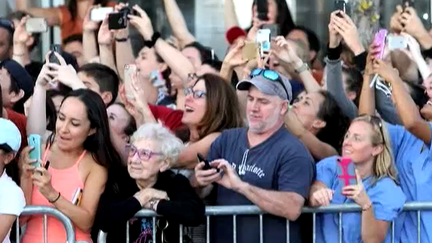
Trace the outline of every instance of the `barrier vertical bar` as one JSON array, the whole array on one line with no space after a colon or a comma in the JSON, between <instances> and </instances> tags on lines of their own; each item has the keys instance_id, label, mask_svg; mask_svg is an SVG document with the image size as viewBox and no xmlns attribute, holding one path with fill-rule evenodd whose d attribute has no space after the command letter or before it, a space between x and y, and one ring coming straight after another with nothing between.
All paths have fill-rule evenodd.
<instances>
[{"instance_id":1,"label":"barrier vertical bar","mask_svg":"<svg viewBox=\"0 0 432 243\"><path fill-rule=\"evenodd\" d=\"M391 223L391 243L394 243L394 219Z\"/></svg>"},{"instance_id":2,"label":"barrier vertical bar","mask_svg":"<svg viewBox=\"0 0 432 243\"><path fill-rule=\"evenodd\" d=\"M339 243L342 243L342 213L339 212L338 215L338 235Z\"/></svg>"},{"instance_id":3,"label":"barrier vertical bar","mask_svg":"<svg viewBox=\"0 0 432 243\"><path fill-rule=\"evenodd\" d=\"M17 217L16 222L16 241L19 243L20 241L20 236L19 232L20 234L19 229L20 231L19 222L19 217Z\"/></svg>"},{"instance_id":4,"label":"barrier vertical bar","mask_svg":"<svg viewBox=\"0 0 432 243\"><path fill-rule=\"evenodd\" d=\"M420 243L421 243L421 211L419 210L417 210L417 225L418 223L417 232L417 242Z\"/></svg>"},{"instance_id":5,"label":"barrier vertical bar","mask_svg":"<svg viewBox=\"0 0 432 243\"><path fill-rule=\"evenodd\" d=\"M43 237L44 243L47 243L47 237L48 231L47 227L48 229L47 222L47 214L43 214Z\"/></svg>"},{"instance_id":6,"label":"barrier vertical bar","mask_svg":"<svg viewBox=\"0 0 432 243\"><path fill-rule=\"evenodd\" d=\"M180 237L179 241L180 239L179 243L183 243L183 227L181 223L179 226L179 231Z\"/></svg>"},{"instance_id":7,"label":"barrier vertical bar","mask_svg":"<svg viewBox=\"0 0 432 243\"><path fill-rule=\"evenodd\" d=\"M237 235L236 220L236 215L233 215L233 243L234 243L238 242L236 241Z\"/></svg>"},{"instance_id":8,"label":"barrier vertical bar","mask_svg":"<svg viewBox=\"0 0 432 243\"><path fill-rule=\"evenodd\" d=\"M290 243L290 221L288 220L286 220L286 224L287 238L287 243Z\"/></svg>"},{"instance_id":9,"label":"barrier vertical bar","mask_svg":"<svg viewBox=\"0 0 432 243\"><path fill-rule=\"evenodd\" d=\"M129 227L129 221L127 221L126 224L126 243L129 243L130 242Z\"/></svg>"},{"instance_id":10,"label":"barrier vertical bar","mask_svg":"<svg viewBox=\"0 0 432 243\"><path fill-rule=\"evenodd\" d=\"M154 217L152 218L153 224L152 222L153 226L152 224L153 227L152 232L152 236L153 242L156 242L156 217Z\"/></svg>"},{"instance_id":11,"label":"barrier vertical bar","mask_svg":"<svg viewBox=\"0 0 432 243\"><path fill-rule=\"evenodd\" d=\"M263 215L261 214L260 213L259 218L260 234L260 243L263 243Z\"/></svg>"},{"instance_id":12,"label":"barrier vertical bar","mask_svg":"<svg viewBox=\"0 0 432 243\"><path fill-rule=\"evenodd\" d=\"M206 243L210 243L210 218L208 215L206 218L207 223L206 226Z\"/></svg>"},{"instance_id":13,"label":"barrier vertical bar","mask_svg":"<svg viewBox=\"0 0 432 243\"><path fill-rule=\"evenodd\" d=\"M313 243L317 242L316 241L316 213L313 213L312 218L313 216Z\"/></svg>"}]
</instances>

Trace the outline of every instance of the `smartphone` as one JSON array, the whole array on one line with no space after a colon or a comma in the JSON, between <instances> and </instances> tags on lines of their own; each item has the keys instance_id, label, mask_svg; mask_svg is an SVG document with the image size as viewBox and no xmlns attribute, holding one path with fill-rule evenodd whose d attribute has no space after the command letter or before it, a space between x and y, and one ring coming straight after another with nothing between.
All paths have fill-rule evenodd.
<instances>
[{"instance_id":1,"label":"smartphone","mask_svg":"<svg viewBox=\"0 0 432 243\"><path fill-rule=\"evenodd\" d=\"M335 3L335 11L338 10L339 10L345 13L347 12L346 6L346 2L343 0L336 0ZM336 15L339 17L344 17L339 13Z\"/></svg>"},{"instance_id":2,"label":"smartphone","mask_svg":"<svg viewBox=\"0 0 432 243\"><path fill-rule=\"evenodd\" d=\"M379 46L380 49L376 56L376 58L378 58L382 60L384 57L385 50L386 44L386 40L388 32L386 29L380 29L375 35L374 39L374 43Z\"/></svg>"},{"instance_id":3,"label":"smartphone","mask_svg":"<svg viewBox=\"0 0 432 243\"><path fill-rule=\"evenodd\" d=\"M204 162L205 163L204 167L204 171L205 170L213 169L213 167L211 167L209 161L205 159L203 155L199 153L197 155L198 159L200 162ZM215 168L217 171L218 172L220 171L219 168Z\"/></svg>"},{"instance_id":4,"label":"smartphone","mask_svg":"<svg viewBox=\"0 0 432 243\"><path fill-rule=\"evenodd\" d=\"M42 33L47 32L48 28L48 25L45 19L46 18L30 18L26 21L25 28L28 33Z\"/></svg>"},{"instance_id":5,"label":"smartphone","mask_svg":"<svg viewBox=\"0 0 432 243\"><path fill-rule=\"evenodd\" d=\"M90 20L93 21L102 21L107 17L105 16L113 12L115 10L111 7L101 7L99 8L93 8L91 11L90 16Z\"/></svg>"},{"instance_id":6,"label":"smartphone","mask_svg":"<svg viewBox=\"0 0 432 243\"><path fill-rule=\"evenodd\" d=\"M81 188L77 188L75 191L75 192L72 199L72 203L77 206L79 206L81 201L83 190Z\"/></svg>"},{"instance_id":7,"label":"smartphone","mask_svg":"<svg viewBox=\"0 0 432 243\"><path fill-rule=\"evenodd\" d=\"M405 49L409 46L408 45L406 38L404 36L400 36L390 35L387 38L387 42L389 50L401 49Z\"/></svg>"},{"instance_id":8,"label":"smartphone","mask_svg":"<svg viewBox=\"0 0 432 243\"><path fill-rule=\"evenodd\" d=\"M61 46L57 44L53 44L50 49L52 51L49 56L49 63L55 63L59 65L60 65L60 62L54 53L54 52L58 52L56 53L61 54Z\"/></svg>"},{"instance_id":9,"label":"smartphone","mask_svg":"<svg viewBox=\"0 0 432 243\"><path fill-rule=\"evenodd\" d=\"M270 52L271 48L270 39L271 41L271 30L269 29L259 29L257 33L256 39L256 43L259 45L261 56L263 56L269 52Z\"/></svg>"},{"instance_id":10,"label":"smartphone","mask_svg":"<svg viewBox=\"0 0 432 243\"><path fill-rule=\"evenodd\" d=\"M37 134L30 134L28 137L28 145L34 149L30 151L29 156L31 160L36 160L36 162L30 164L35 167L37 167L36 168L41 166L41 154L42 156L41 147L41 136Z\"/></svg>"},{"instance_id":11,"label":"smartphone","mask_svg":"<svg viewBox=\"0 0 432 243\"><path fill-rule=\"evenodd\" d=\"M253 42L245 42L245 44L242 49L242 54L243 58L248 60L252 60L256 59L256 58L258 47L257 43Z\"/></svg>"},{"instance_id":12,"label":"smartphone","mask_svg":"<svg viewBox=\"0 0 432 243\"><path fill-rule=\"evenodd\" d=\"M347 158L343 157L338 159L337 163L338 161L337 175L338 179L343 187L351 185L356 185L357 183L354 164L350 158Z\"/></svg>"},{"instance_id":13,"label":"smartphone","mask_svg":"<svg viewBox=\"0 0 432 243\"><path fill-rule=\"evenodd\" d=\"M127 28L128 19L127 17L130 13L134 14L134 13L130 8L126 7L117 12L118 13L110 13L108 17L108 26L110 30L113 29L123 29Z\"/></svg>"},{"instance_id":14,"label":"smartphone","mask_svg":"<svg viewBox=\"0 0 432 243\"><path fill-rule=\"evenodd\" d=\"M258 13L258 17L260 20L267 21L268 19L268 0L256 0L257 11Z\"/></svg>"},{"instance_id":15,"label":"smartphone","mask_svg":"<svg viewBox=\"0 0 432 243\"><path fill-rule=\"evenodd\" d=\"M265 29L269 29L270 31L270 36L271 38L276 37L280 35L280 30L278 25L276 24L266 24L261 28Z\"/></svg>"},{"instance_id":16,"label":"smartphone","mask_svg":"<svg viewBox=\"0 0 432 243\"><path fill-rule=\"evenodd\" d=\"M135 97L133 91L132 79L132 75L137 75L138 70L136 65L134 64L129 64L125 66L125 72L124 74L125 78L124 82L126 94L126 98L130 100L135 100Z\"/></svg>"}]
</instances>

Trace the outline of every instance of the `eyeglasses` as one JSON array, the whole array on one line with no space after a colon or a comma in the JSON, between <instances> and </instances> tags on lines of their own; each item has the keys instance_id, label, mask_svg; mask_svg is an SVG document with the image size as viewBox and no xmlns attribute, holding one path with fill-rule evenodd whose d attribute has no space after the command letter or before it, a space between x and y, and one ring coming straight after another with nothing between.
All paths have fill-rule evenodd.
<instances>
[{"instance_id":1,"label":"eyeglasses","mask_svg":"<svg viewBox=\"0 0 432 243\"><path fill-rule=\"evenodd\" d=\"M257 69L252 70L250 74L250 78L253 78L260 75L267 79L271 81L277 82L282 85L282 86L284 90L287 95L287 98L290 99L290 96L284 84L283 83L281 76L276 72L272 70L256 68Z\"/></svg>"},{"instance_id":2,"label":"eyeglasses","mask_svg":"<svg viewBox=\"0 0 432 243\"><path fill-rule=\"evenodd\" d=\"M189 95L191 94L194 99L198 99L202 98L206 96L206 93L203 91L198 91L200 90L195 91L191 88L185 88L184 91L185 96Z\"/></svg>"},{"instance_id":3,"label":"eyeglasses","mask_svg":"<svg viewBox=\"0 0 432 243\"><path fill-rule=\"evenodd\" d=\"M138 158L142 161L146 161L150 160L153 156L158 156L163 155L162 153L154 152L150 150L144 149L138 150L135 146L131 144L127 144L126 147L126 152L128 153L129 157L130 158L132 158L136 155L134 154L138 154Z\"/></svg>"}]
</instances>

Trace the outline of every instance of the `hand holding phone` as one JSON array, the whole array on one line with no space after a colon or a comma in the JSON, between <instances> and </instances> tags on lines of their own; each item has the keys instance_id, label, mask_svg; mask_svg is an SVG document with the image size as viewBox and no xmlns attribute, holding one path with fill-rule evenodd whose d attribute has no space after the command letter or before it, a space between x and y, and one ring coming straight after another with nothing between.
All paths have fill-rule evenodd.
<instances>
[{"instance_id":1,"label":"hand holding phone","mask_svg":"<svg viewBox=\"0 0 432 243\"><path fill-rule=\"evenodd\" d=\"M270 43L271 37L271 30L269 29L259 29L257 33L256 39L256 43L258 44L260 48L260 52L261 56L263 56L269 53L271 49L271 41Z\"/></svg>"},{"instance_id":2,"label":"hand holding phone","mask_svg":"<svg viewBox=\"0 0 432 243\"><path fill-rule=\"evenodd\" d=\"M59 60L56 56L54 52L58 52L56 53L61 54L61 46L56 44L53 44L51 47L51 52L49 56L49 63L54 63L60 65L61 65L60 61Z\"/></svg>"},{"instance_id":3,"label":"hand holding phone","mask_svg":"<svg viewBox=\"0 0 432 243\"><path fill-rule=\"evenodd\" d=\"M339 10L340 11L344 12L345 13L347 12L346 5L346 4L345 0L336 0L335 3L335 11ZM343 18L342 14L338 13L337 12L337 16L341 18Z\"/></svg>"},{"instance_id":4,"label":"hand holding phone","mask_svg":"<svg viewBox=\"0 0 432 243\"><path fill-rule=\"evenodd\" d=\"M200 162L204 162L204 168L202 169L207 170L213 169L210 164L208 160L206 160L202 154L198 153L197 155L198 159ZM218 171L216 172L220 172L220 169L219 168L214 168L215 169Z\"/></svg>"},{"instance_id":5,"label":"hand holding phone","mask_svg":"<svg viewBox=\"0 0 432 243\"><path fill-rule=\"evenodd\" d=\"M374 44L379 47L379 50L376 56L376 58L383 60L385 51L386 44L386 40L388 32L386 29L380 29L375 35L374 40Z\"/></svg>"}]
</instances>

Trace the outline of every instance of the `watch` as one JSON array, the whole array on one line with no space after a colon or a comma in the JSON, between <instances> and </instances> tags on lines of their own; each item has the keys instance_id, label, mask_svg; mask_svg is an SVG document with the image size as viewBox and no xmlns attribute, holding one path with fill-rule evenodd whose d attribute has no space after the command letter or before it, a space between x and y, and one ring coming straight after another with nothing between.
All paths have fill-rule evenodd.
<instances>
[{"instance_id":1,"label":"watch","mask_svg":"<svg viewBox=\"0 0 432 243\"><path fill-rule=\"evenodd\" d=\"M306 64L308 63L303 63L301 67L300 65L300 67L295 69L295 73L299 74L305 71L306 71L310 70L308 65Z\"/></svg>"},{"instance_id":2,"label":"watch","mask_svg":"<svg viewBox=\"0 0 432 243\"><path fill-rule=\"evenodd\" d=\"M158 32L154 32L153 37L152 35L151 40L146 40L144 41L144 45L149 48L152 48L155 44L157 40L161 37L161 34Z\"/></svg>"}]
</instances>

